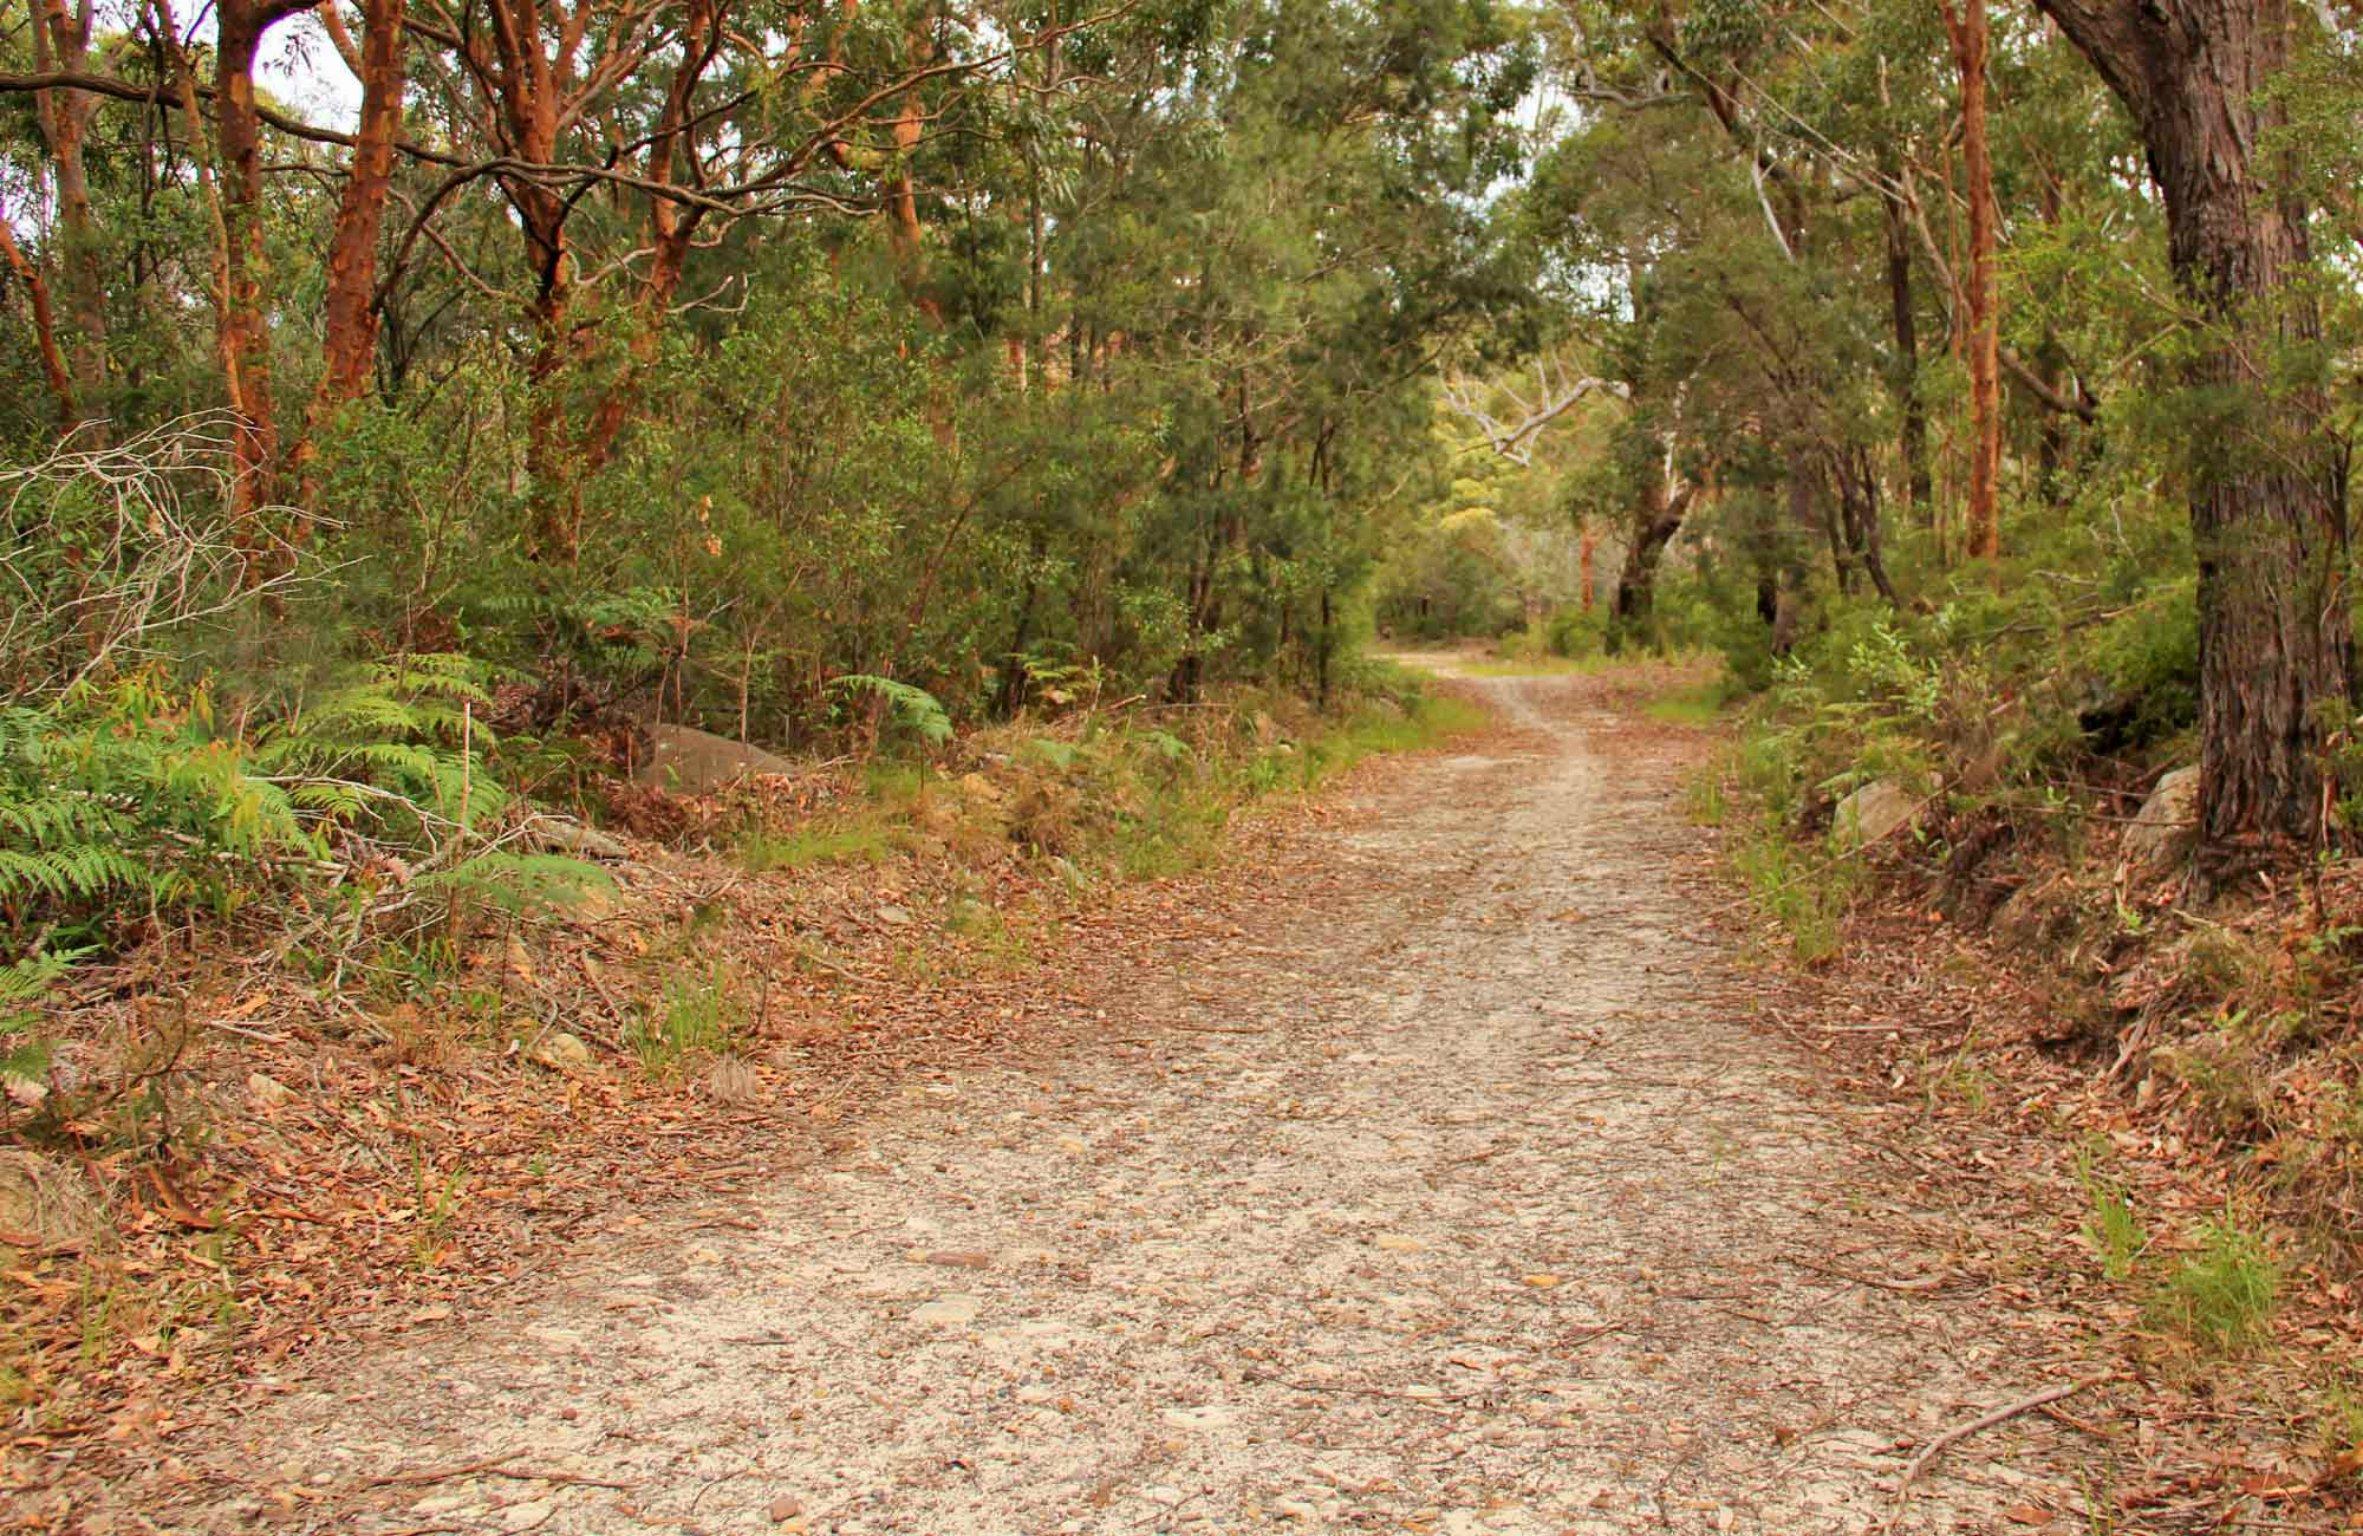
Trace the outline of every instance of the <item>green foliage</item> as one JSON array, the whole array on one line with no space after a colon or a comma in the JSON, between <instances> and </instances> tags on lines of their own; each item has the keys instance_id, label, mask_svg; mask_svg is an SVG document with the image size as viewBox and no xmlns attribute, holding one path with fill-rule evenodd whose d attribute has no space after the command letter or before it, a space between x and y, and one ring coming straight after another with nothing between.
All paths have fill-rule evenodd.
<instances>
[{"instance_id":1,"label":"green foliage","mask_svg":"<svg viewBox=\"0 0 2363 1536\"><path fill-rule=\"evenodd\" d=\"M752 872L798 869L842 863L878 864L897 850L902 840L894 824L881 818L857 817L841 822L807 823L782 834L758 832L740 843L737 857Z\"/></svg>"},{"instance_id":2,"label":"green foliage","mask_svg":"<svg viewBox=\"0 0 2363 1536\"><path fill-rule=\"evenodd\" d=\"M666 980L659 1005L636 1019L626 1031L626 1040L649 1071L673 1071L692 1058L725 1050L744 1026L731 972L719 963L701 974L680 974Z\"/></svg>"},{"instance_id":3,"label":"green foliage","mask_svg":"<svg viewBox=\"0 0 2363 1536\"><path fill-rule=\"evenodd\" d=\"M925 690L896 680L872 675L852 674L832 680L830 690L844 697L867 695L882 702L891 725L927 745L940 745L952 739L953 723L940 702Z\"/></svg>"},{"instance_id":4,"label":"green foliage","mask_svg":"<svg viewBox=\"0 0 2363 1536\"><path fill-rule=\"evenodd\" d=\"M2088 1208L2082 1231L2098 1259L2105 1278L2122 1283L2132 1278L2148 1244L2149 1238L2125 1186L2102 1170L2099 1153L2089 1144L2077 1150L2077 1179L2085 1194Z\"/></svg>"},{"instance_id":5,"label":"green foliage","mask_svg":"<svg viewBox=\"0 0 2363 1536\"><path fill-rule=\"evenodd\" d=\"M9 1081L38 1082L50 1063L51 1047L40 1033L37 1005L84 951L43 951L18 958L0 969L0 1084Z\"/></svg>"},{"instance_id":6,"label":"green foliage","mask_svg":"<svg viewBox=\"0 0 2363 1536\"><path fill-rule=\"evenodd\" d=\"M2279 1299L2281 1276L2261 1237L2241 1227L2229 1215L2203 1225L2198 1252L2183 1259L2162 1282L2151 1301L2152 1318L2213 1353L2231 1353L2265 1339Z\"/></svg>"},{"instance_id":7,"label":"green foliage","mask_svg":"<svg viewBox=\"0 0 2363 1536\"><path fill-rule=\"evenodd\" d=\"M422 893L441 892L478 899L513 918L537 918L571 910L614 891L615 879L601 867L582 860L556 855L491 851L473 855L447 869L430 871L413 884Z\"/></svg>"},{"instance_id":8,"label":"green foliage","mask_svg":"<svg viewBox=\"0 0 2363 1536\"><path fill-rule=\"evenodd\" d=\"M1856 864L1823 848L1797 844L1779 827L1759 828L1738 844L1732 859L1756 904L1786 935L1791 956L1801 964L1818 965L1836 958L1842 950L1842 922L1857 885Z\"/></svg>"}]
</instances>

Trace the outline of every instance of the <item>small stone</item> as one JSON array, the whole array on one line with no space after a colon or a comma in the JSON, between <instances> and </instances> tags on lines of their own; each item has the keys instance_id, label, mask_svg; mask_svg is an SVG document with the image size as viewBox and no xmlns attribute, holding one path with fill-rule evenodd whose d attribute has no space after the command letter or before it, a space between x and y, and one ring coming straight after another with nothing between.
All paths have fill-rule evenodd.
<instances>
[{"instance_id":1,"label":"small stone","mask_svg":"<svg viewBox=\"0 0 2363 1536\"><path fill-rule=\"evenodd\" d=\"M879 921L890 926L898 927L907 926L913 921L912 914L905 908L898 905L889 904L878 907L876 915Z\"/></svg>"},{"instance_id":2,"label":"small stone","mask_svg":"<svg viewBox=\"0 0 2363 1536\"><path fill-rule=\"evenodd\" d=\"M535 1500L510 1506L503 1510L500 1517L502 1530L509 1533L520 1533L532 1530L547 1522L555 1514L555 1504L548 1500Z\"/></svg>"},{"instance_id":3,"label":"small stone","mask_svg":"<svg viewBox=\"0 0 2363 1536\"><path fill-rule=\"evenodd\" d=\"M1908 825L1917 816L1921 804L1896 779L1882 778L1865 783L1844 798L1837 807L1833 822L1840 845L1852 851L1881 841Z\"/></svg>"},{"instance_id":4,"label":"small stone","mask_svg":"<svg viewBox=\"0 0 2363 1536\"><path fill-rule=\"evenodd\" d=\"M589 1071L595 1064L596 1059L589 1045L577 1035L563 1031L551 1031L544 1034L530 1046L528 1053L529 1059L551 1070L572 1074Z\"/></svg>"},{"instance_id":5,"label":"small stone","mask_svg":"<svg viewBox=\"0 0 2363 1536\"><path fill-rule=\"evenodd\" d=\"M803 1513L803 1507L797 1498L787 1495L782 1495L771 1500L768 1511L770 1519L775 1523L783 1524L799 1518Z\"/></svg>"},{"instance_id":6,"label":"small stone","mask_svg":"<svg viewBox=\"0 0 2363 1536\"><path fill-rule=\"evenodd\" d=\"M267 1074L258 1071L249 1074L246 1080L246 1088L249 1096L256 1105L263 1108L273 1108L288 1102L295 1096L292 1090Z\"/></svg>"},{"instance_id":7,"label":"small stone","mask_svg":"<svg viewBox=\"0 0 2363 1536\"><path fill-rule=\"evenodd\" d=\"M2189 855L2197 840L2199 769L2193 765L2167 773L2158 782L2123 835L2122 850L2127 860L2146 874L2165 874Z\"/></svg>"},{"instance_id":8,"label":"small stone","mask_svg":"<svg viewBox=\"0 0 2363 1536\"><path fill-rule=\"evenodd\" d=\"M1426 1246L1421 1240L1405 1234L1393 1233L1381 1233L1374 1240L1375 1246L1383 1251L1398 1252L1415 1252L1421 1250Z\"/></svg>"},{"instance_id":9,"label":"small stone","mask_svg":"<svg viewBox=\"0 0 2363 1536\"><path fill-rule=\"evenodd\" d=\"M934 1266L964 1268L982 1270L991 1268L994 1261L992 1255L986 1252L958 1250L932 1250L920 1254L920 1261Z\"/></svg>"},{"instance_id":10,"label":"small stone","mask_svg":"<svg viewBox=\"0 0 2363 1536\"><path fill-rule=\"evenodd\" d=\"M1526 1275L1522 1278L1522 1283L1528 1287L1538 1289L1554 1289L1562 1283L1562 1277L1551 1273L1534 1273Z\"/></svg>"}]
</instances>

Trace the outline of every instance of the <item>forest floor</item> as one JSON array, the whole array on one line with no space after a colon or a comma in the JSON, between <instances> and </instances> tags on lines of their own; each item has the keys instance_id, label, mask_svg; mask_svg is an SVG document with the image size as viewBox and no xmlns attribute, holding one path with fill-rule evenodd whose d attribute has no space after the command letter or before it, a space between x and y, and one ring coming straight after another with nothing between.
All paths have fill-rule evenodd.
<instances>
[{"instance_id":1,"label":"forest floor","mask_svg":"<svg viewBox=\"0 0 2363 1536\"><path fill-rule=\"evenodd\" d=\"M76 1493L86 1531L434 1533L1090 1533L1296 1529L1472 1533L2117 1530L2115 1491L2160 1449L2115 1388L2117 1357L2023 1280L2043 1262L1950 1179L1894 1145L1908 1107L1839 1089L1748 946L1749 924L1679 798L1712 733L1652 716L1630 675L1463 679L1497 708L1501 728L1447 754L1371 764L1346 781L1330 814L1275 839L1168 937L1067 957L1065 1010L987 1062L915 1074L845 1115L825 1145L712 1147L753 1172L723 1204L701 1193L611 1211L516 1287L395 1331L364 1332L221 1390L157 1446ZM1945 1432L2069 1387L2079 1391L1947 1442Z\"/></svg>"}]
</instances>

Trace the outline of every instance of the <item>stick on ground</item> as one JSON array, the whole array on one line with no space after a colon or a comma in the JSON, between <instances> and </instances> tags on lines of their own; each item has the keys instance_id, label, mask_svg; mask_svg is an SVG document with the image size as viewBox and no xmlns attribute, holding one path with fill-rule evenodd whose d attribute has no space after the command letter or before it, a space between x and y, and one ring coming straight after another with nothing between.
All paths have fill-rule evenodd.
<instances>
[{"instance_id":1,"label":"stick on ground","mask_svg":"<svg viewBox=\"0 0 2363 1536\"><path fill-rule=\"evenodd\" d=\"M1900 1477L1896 1491L1898 1498L1904 1496L1921 1473L1943 1452L1958 1442L2024 1414L2072 1395L2091 1383L2087 1379L2079 1379L2049 1387L1940 1433L1917 1452Z\"/></svg>"}]
</instances>

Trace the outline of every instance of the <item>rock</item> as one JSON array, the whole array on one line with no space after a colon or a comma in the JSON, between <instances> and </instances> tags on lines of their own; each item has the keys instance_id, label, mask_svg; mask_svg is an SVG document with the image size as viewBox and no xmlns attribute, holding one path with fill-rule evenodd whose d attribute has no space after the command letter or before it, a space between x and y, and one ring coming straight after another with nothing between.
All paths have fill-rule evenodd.
<instances>
[{"instance_id":1,"label":"rock","mask_svg":"<svg viewBox=\"0 0 2363 1536\"><path fill-rule=\"evenodd\" d=\"M796 770L789 761L758 747L690 727L660 724L649 727L651 749L647 760L635 765L634 780L684 794L704 794L754 775L789 775Z\"/></svg>"},{"instance_id":2,"label":"rock","mask_svg":"<svg viewBox=\"0 0 2363 1536\"><path fill-rule=\"evenodd\" d=\"M258 1071L249 1074L245 1084L248 1096L256 1106L267 1109L283 1105L294 1097L293 1091L267 1074Z\"/></svg>"},{"instance_id":3,"label":"rock","mask_svg":"<svg viewBox=\"0 0 2363 1536\"><path fill-rule=\"evenodd\" d=\"M905 908L899 905L887 904L877 908L876 916L880 922L893 927L902 927L910 925L913 921L912 914Z\"/></svg>"},{"instance_id":4,"label":"rock","mask_svg":"<svg viewBox=\"0 0 2363 1536\"><path fill-rule=\"evenodd\" d=\"M528 835L540 851L564 854L581 858L608 861L620 861L628 858L630 852L621 841L605 833L572 820L542 816L534 819L527 828Z\"/></svg>"},{"instance_id":5,"label":"rock","mask_svg":"<svg viewBox=\"0 0 2363 1536\"><path fill-rule=\"evenodd\" d=\"M764 1086L760 1077L746 1061L734 1055L724 1055L717 1058L709 1069L706 1079L706 1091L719 1103L735 1107L749 1107L762 1102L765 1097Z\"/></svg>"},{"instance_id":6,"label":"rock","mask_svg":"<svg viewBox=\"0 0 2363 1536\"><path fill-rule=\"evenodd\" d=\"M554 1501L544 1499L525 1502L509 1506L501 1511L500 1520L502 1531L509 1533L521 1533L533 1530L548 1522L555 1513Z\"/></svg>"},{"instance_id":7,"label":"rock","mask_svg":"<svg viewBox=\"0 0 2363 1536\"><path fill-rule=\"evenodd\" d=\"M1853 850L1881 841L1910 824L1919 812L1919 802L1897 779L1880 778L1865 783L1846 796L1836 807L1833 825L1841 847Z\"/></svg>"},{"instance_id":8,"label":"rock","mask_svg":"<svg viewBox=\"0 0 2363 1536\"><path fill-rule=\"evenodd\" d=\"M768 1508L769 1518L775 1523L783 1524L801 1517L804 1512L800 1501L793 1496L783 1495L772 1500Z\"/></svg>"},{"instance_id":9,"label":"rock","mask_svg":"<svg viewBox=\"0 0 2363 1536\"><path fill-rule=\"evenodd\" d=\"M974 1296L954 1292L918 1307L911 1315L913 1321L926 1325L944 1327L964 1327L974 1322L979 1310L979 1303Z\"/></svg>"},{"instance_id":10,"label":"rock","mask_svg":"<svg viewBox=\"0 0 2363 1536\"><path fill-rule=\"evenodd\" d=\"M596 1058L588 1043L568 1031L547 1031L530 1046L527 1053L530 1060L552 1070L571 1074L589 1071L595 1064Z\"/></svg>"},{"instance_id":11,"label":"rock","mask_svg":"<svg viewBox=\"0 0 2363 1536\"><path fill-rule=\"evenodd\" d=\"M2173 770L2160 779L2125 832L2121 846L2124 857L2139 870L2152 875L2163 875L2188 858L2197 840L2199 769L2194 766Z\"/></svg>"}]
</instances>

